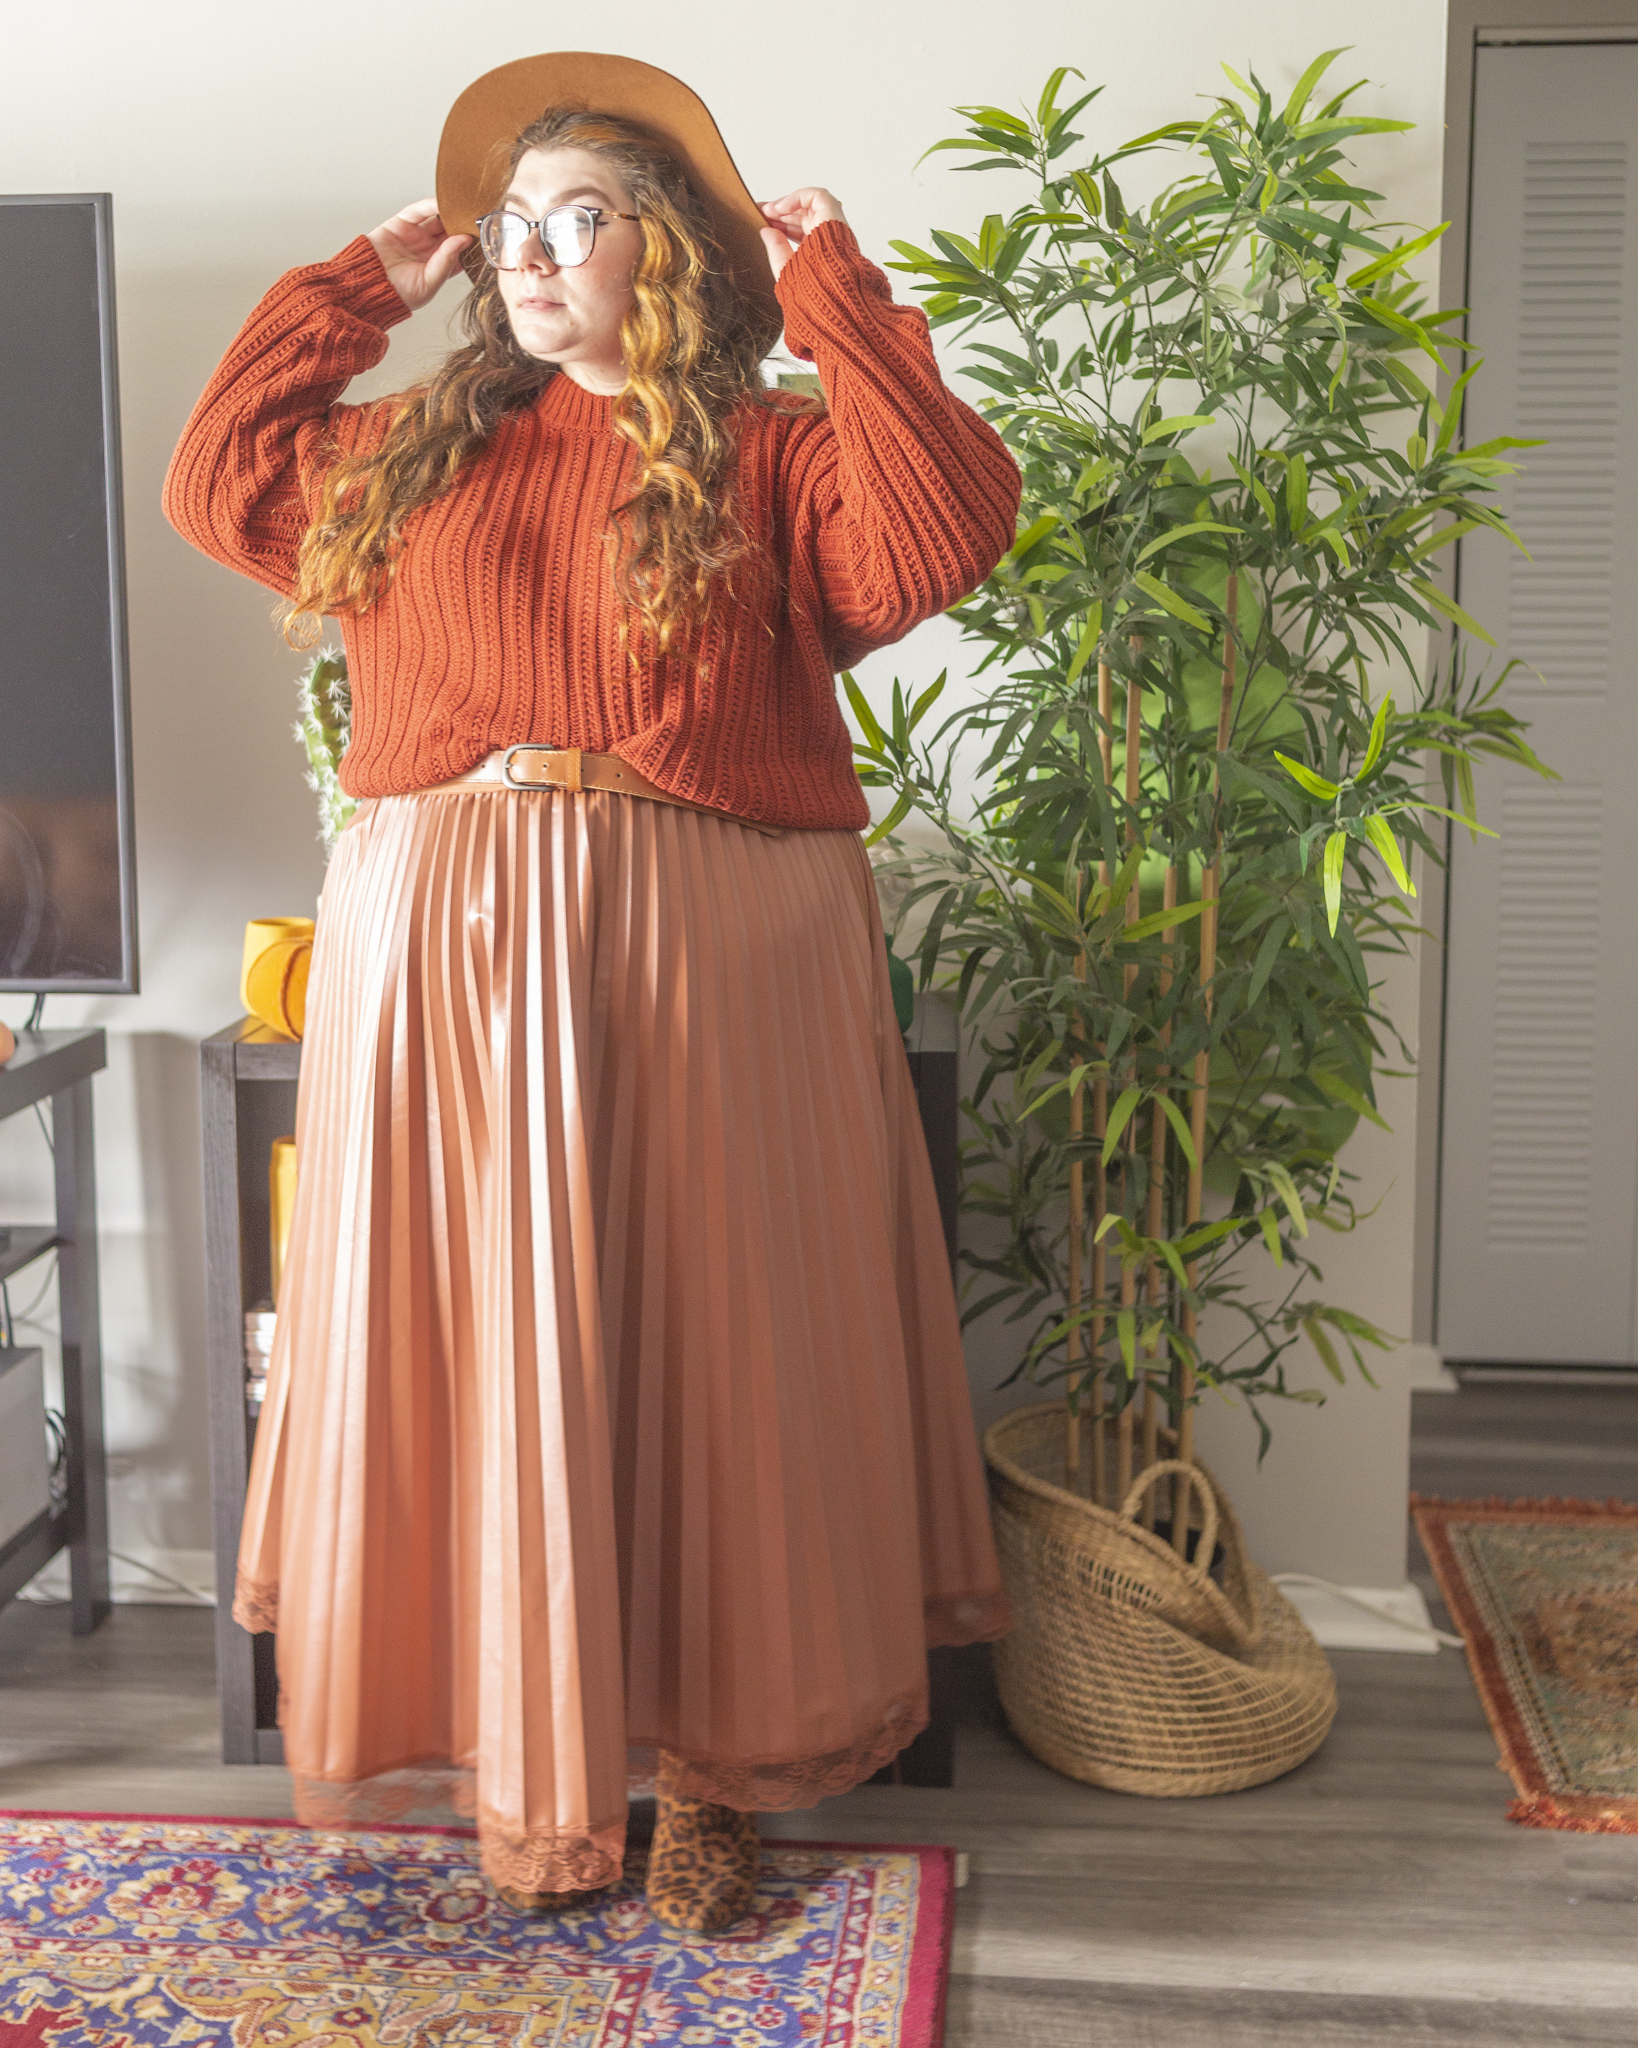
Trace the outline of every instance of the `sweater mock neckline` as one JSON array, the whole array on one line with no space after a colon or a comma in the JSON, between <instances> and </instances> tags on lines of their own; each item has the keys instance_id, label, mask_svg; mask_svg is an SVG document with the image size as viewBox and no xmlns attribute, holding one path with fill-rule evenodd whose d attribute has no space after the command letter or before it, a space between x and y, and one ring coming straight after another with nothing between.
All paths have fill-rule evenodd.
<instances>
[{"instance_id":1,"label":"sweater mock neckline","mask_svg":"<svg viewBox=\"0 0 1638 2048\"><path fill-rule=\"evenodd\" d=\"M558 370L550 378L537 401L537 407L541 415L558 428L597 433L612 432L613 396L588 392L564 371Z\"/></svg>"}]
</instances>

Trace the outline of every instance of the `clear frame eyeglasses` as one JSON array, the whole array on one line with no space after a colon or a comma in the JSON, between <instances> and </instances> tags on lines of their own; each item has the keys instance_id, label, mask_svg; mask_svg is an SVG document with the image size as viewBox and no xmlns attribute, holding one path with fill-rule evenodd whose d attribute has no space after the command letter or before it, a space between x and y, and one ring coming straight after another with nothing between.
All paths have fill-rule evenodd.
<instances>
[{"instance_id":1,"label":"clear frame eyeglasses","mask_svg":"<svg viewBox=\"0 0 1638 2048\"><path fill-rule=\"evenodd\" d=\"M638 220L638 215L571 204L553 209L536 222L506 210L488 213L477 223L481 252L493 267L503 270L517 270L524 249L531 236L537 232L549 260L559 268L576 267L584 263L593 251L598 223L607 220Z\"/></svg>"}]
</instances>

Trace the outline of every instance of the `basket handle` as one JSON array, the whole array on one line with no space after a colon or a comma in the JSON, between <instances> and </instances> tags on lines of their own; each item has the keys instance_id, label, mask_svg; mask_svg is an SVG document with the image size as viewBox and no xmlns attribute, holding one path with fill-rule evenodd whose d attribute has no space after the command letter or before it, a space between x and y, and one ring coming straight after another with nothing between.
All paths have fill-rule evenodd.
<instances>
[{"instance_id":1,"label":"basket handle","mask_svg":"<svg viewBox=\"0 0 1638 2048\"><path fill-rule=\"evenodd\" d=\"M1145 1468L1132 1485L1120 1510L1121 1520L1133 1521L1144 1497L1156 1480L1167 1474L1183 1474L1201 1499L1202 1527L1194 1569L1204 1572L1208 1570L1215 1551L1219 1522L1219 1512L1214 1491L1199 1467L1180 1460L1160 1460Z\"/></svg>"}]
</instances>

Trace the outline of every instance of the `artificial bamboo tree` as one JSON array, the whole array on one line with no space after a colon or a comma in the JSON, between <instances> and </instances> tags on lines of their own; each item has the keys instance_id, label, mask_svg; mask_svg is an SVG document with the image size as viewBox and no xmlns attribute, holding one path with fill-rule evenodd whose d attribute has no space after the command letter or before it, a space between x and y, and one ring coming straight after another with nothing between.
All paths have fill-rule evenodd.
<instances>
[{"instance_id":1,"label":"artificial bamboo tree","mask_svg":"<svg viewBox=\"0 0 1638 2048\"><path fill-rule=\"evenodd\" d=\"M1393 235L1346 165L1350 142L1410 125L1351 113L1353 88L1315 103L1333 51L1311 65L1282 108L1253 77L1188 120L1072 162L1094 91L1058 104L1072 70L1055 71L1032 114L963 107L967 128L933 148L971 155L970 171L1031 177L1028 202L924 248L894 244L934 323L967 337L983 407L1019 459L1025 499L1018 544L956 618L984 650L985 697L934 723L944 678L878 716L851 677L864 779L894 792L878 859L901 882L899 931L917 931L922 982L952 984L984 1056L967 1112L966 1205L1001 1226L1001 1249L969 1252L968 1318L1002 1308L1021 1328L1021 1372L1065 1387L1067 1483L1101 1498L1155 1454L1158 1403L1186 1460L1201 1383L1237 1389L1267 1432L1264 1396L1320 1397L1287 1383L1287 1352L1305 1334L1334 1379L1387 1338L1369 1319L1323 1298L1311 1231L1357 1220L1336 1152L1361 1116L1378 1121L1374 1074L1405 1047L1378 1004L1372 970L1412 940L1412 854L1438 861L1449 819L1474 830L1472 760L1486 754L1542 770L1494 682L1468 679L1460 637L1490 638L1433 580L1438 551L1482 525L1512 537L1492 498L1519 441L1459 444L1460 397L1477 368L1454 314L1423 311L1408 270L1442 230ZM1419 680L1418 628L1446 647L1432 682ZM977 758L970 816L956 812L957 761ZM893 836L914 811L937 830L914 847Z\"/></svg>"}]
</instances>

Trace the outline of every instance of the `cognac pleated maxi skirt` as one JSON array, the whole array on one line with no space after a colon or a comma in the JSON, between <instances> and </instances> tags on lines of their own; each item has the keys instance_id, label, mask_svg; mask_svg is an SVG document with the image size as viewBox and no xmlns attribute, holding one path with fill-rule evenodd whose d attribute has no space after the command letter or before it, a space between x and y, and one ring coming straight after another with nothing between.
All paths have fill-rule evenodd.
<instances>
[{"instance_id":1,"label":"cognac pleated maxi skirt","mask_svg":"<svg viewBox=\"0 0 1638 2048\"><path fill-rule=\"evenodd\" d=\"M281 1723L300 1816L316 1825L363 1824L435 1802L476 1815L488 1875L526 1889L594 1887L619 1874L630 1746L661 1747L688 1761L688 1790L745 1809L803 1806L862 1781L926 1721L924 1645L986 1639L1006 1627L939 1215L891 998L869 865L857 834L797 831L770 836L730 820L618 794L471 790L380 798L362 807L331 859L314 950L298 1116L298 1191L243 1531L236 1615L248 1628L276 1628Z\"/></svg>"}]
</instances>

